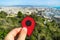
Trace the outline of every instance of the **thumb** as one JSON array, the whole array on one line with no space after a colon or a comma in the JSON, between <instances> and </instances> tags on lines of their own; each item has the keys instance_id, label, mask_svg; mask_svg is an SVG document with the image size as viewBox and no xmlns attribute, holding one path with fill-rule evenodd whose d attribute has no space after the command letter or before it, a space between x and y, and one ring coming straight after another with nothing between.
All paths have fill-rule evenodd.
<instances>
[{"instance_id":1,"label":"thumb","mask_svg":"<svg viewBox=\"0 0 60 40\"><path fill-rule=\"evenodd\" d=\"M27 28L22 28L22 29L19 35L18 40L25 40L27 33Z\"/></svg>"}]
</instances>

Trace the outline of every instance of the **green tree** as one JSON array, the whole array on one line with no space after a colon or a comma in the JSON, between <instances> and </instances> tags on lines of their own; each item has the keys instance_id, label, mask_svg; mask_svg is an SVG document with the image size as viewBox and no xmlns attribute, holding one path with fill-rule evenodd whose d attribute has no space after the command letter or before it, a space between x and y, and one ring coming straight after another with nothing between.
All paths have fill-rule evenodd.
<instances>
[{"instance_id":1,"label":"green tree","mask_svg":"<svg viewBox=\"0 0 60 40\"><path fill-rule=\"evenodd\" d=\"M20 19L22 16L22 12L20 11L19 10L18 14L17 14Z\"/></svg>"},{"instance_id":2,"label":"green tree","mask_svg":"<svg viewBox=\"0 0 60 40\"><path fill-rule=\"evenodd\" d=\"M3 11L1 11L0 14L0 18L5 18L7 15L7 13Z\"/></svg>"}]
</instances>

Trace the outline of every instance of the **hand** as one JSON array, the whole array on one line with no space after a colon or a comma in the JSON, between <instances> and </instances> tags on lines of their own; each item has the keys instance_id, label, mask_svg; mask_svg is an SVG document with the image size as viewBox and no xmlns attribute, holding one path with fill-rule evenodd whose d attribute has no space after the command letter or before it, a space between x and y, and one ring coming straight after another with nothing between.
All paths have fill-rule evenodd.
<instances>
[{"instance_id":1,"label":"hand","mask_svg":"<svg viewBox=\"0 0 60 40\"><path fill-rule=\"evenodd\" d=\"M25 40L27 33L27 28L16 28L14 29L10 32L9 32L5 38L5 40L15 40L16 35L19 33L17 40Z\"/></svg>"}]
</instances>

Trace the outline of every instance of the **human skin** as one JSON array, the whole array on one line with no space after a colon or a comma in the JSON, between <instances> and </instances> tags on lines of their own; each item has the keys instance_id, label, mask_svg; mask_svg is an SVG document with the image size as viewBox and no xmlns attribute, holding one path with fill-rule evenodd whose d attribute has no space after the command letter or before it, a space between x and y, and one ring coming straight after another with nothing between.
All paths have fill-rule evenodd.
<instances>
[{"instance_id":1,"label":"human skin","mask_svg":"<svg viewBox=\"0 0 60 40\"><path fill-rule=\"evenodd\" d=\"M27 28L23 28L19 27L21 28L16 28L9 32L5 38L4 40L15 40L16 35L19 33L17 40L25 40L27 33Z\"/></svg>"}]
</instances>

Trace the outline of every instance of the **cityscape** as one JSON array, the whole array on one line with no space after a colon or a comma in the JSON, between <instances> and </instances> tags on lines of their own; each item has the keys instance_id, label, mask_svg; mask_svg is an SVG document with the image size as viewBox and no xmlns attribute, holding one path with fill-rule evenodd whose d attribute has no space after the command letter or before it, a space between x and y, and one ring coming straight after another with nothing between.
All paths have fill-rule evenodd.
<instances>
[{"instance_id":1,"label":"cityscape","mask_svg":"<svg viewBox=\"0 0 60 40\"><path fill-rule=\"evenodd\" d=\"M9 17L9 14L12 14L12 16L15 15L16 16L18 12L19 11L20 11L24 14L31 15L32 13L35 14L36 12L37 16L41 16L45 18L47 18L51 20L54 20L58 23L60 23L60 9L55 8L43 7L0 7L0 12L3 11L7 13Z\"/></svg>"}]
</instances>

